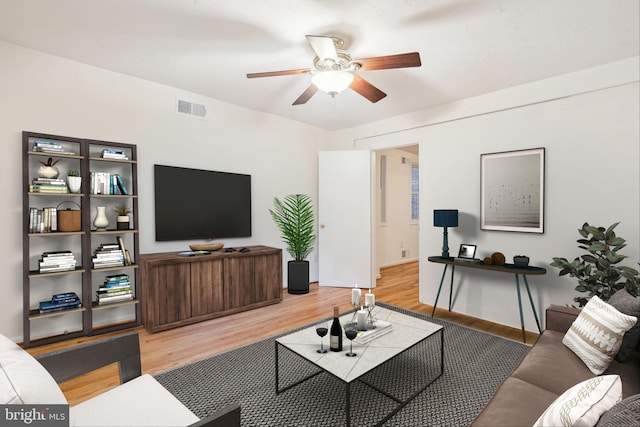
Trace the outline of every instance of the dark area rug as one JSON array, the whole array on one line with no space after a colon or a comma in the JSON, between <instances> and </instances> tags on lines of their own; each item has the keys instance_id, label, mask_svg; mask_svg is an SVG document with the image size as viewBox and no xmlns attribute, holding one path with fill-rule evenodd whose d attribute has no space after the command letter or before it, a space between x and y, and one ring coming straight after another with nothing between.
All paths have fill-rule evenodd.
<instances>
[{"instance_id":1,"label":"dark area rug","mask_svg":"<svg viewBox=\"0 0 640 427\"><path fill-rule=\"evenodd\" d=\"M201 418L232 403L240 402L243 426L345 426L345 386L341 381L326 373L322 373L277 396L275 392L275 336L237 349L158 374L154 377L190 409ZM529 349L527 345L384 303L378 303L380 306L444 326L444 374L386 422L383 426L467 426L490 399L503 380L512 372ZM429 339L422 345L415 347L362 378L367 382L382 388L401 398L410 395L430 375L436 376L439 369L440 355L439 338ZM359 381L351 385L352 399L351 425L356 426L374 426L396 407L396 402ZM315 366L288 351L280 351L280 387L318 371Z\"/></svg>"}]
</instances>

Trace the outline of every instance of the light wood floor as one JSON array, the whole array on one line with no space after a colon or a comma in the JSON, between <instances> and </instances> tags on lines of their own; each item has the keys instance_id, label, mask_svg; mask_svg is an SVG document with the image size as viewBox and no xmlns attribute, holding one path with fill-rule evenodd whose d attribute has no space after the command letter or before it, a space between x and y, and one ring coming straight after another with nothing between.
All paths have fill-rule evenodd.
<instances>
[{"instance_id":1,"label":"light wood floor","mask_svg":"<svg viewBox=\"0 0 640 427\"><path fill-rule=\"evenodd\" d=\"M339 306L341 311L350 310L351 290L347 288L321 287L311 283L309 293L304 295L290 295L284 291L282 303L153 334L148 333L142 326L135 329L140 335L140 341L143 373L153 374L238 347L332 315L332 307ZM385 302L430 315L433 307L418 301L418 261L383 269L375 290L376 300ZM75 405L118 384L118 373L115 366L111 366L62 384L61 387L70 404ZM522 340L521 330L466 316L438 308L435 316L464 325L516 340ZM102 338L103 336L83 338L28 349L31 354L38 354ZM537 334L527 332L526 341L532 344L537 338Z\"/></svg>"}]
</instances>

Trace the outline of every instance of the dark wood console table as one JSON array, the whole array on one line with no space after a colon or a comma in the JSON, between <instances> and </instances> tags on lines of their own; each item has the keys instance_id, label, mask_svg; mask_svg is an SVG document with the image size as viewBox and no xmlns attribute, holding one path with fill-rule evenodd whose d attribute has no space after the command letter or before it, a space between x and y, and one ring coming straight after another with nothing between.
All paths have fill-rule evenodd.
<instances>
[{"instance_id":1,"label":"dark wood console table","mask_svg":"<svg viewBox=\"0 0 640 427\"><path fill-rule=\"evenodd\" d=\"M432 312L432 318L434 315L448 266L451 265L451 274L449 303L448 310L451 311L452 305L452 294L454 274L456 266L501 272L514 274L518 300L519 312L523 337L523 342L526 342L525 335L524 321L522 308L519 275L522 276L537 326L540 333L542 332L533 300L530 291L527 279L527 275L542 275L547 273L545 268L529 266L525 267L520 267L513 264L495 265L485 264L481 261L475 262L462 262L456 261L452 258L444 258L440 256L430 256L428 261L445 265Z\"/></svg>"},{"instance_id":2,"label":"dark wood console table","mask_svg":"<svg viewBox=\"0 0 640 427\"><path fill-rule=\"evenodd\" d=\"M151 332L160 331L273 304L282 301L282 249L260 246L249 246L249 252L226 252L222 250L199 256L182 256L177 252L142 254L140 258L143 324Z\"/></svg>"}]
</instances>

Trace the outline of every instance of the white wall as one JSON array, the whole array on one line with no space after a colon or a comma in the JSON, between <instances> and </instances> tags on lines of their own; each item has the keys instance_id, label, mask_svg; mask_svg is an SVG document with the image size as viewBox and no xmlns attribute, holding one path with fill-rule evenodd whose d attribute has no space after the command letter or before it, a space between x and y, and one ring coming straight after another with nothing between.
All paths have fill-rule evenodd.
<instances>
[{"instance_id":1,"label":"white wall","mask_svg":"<svg viewBox=\"0 0 640 427\"><path fill-rule=\"evenodd\" d=\"M226 239L224 243L230 246L261 244L283 248L278 231L268 213L273 197L294 193L306 193L317 201L317 151L327 148L328 132L308 125L235 106L173 88L126 76L5 43L0 41L0 135L4 159L0 174L4 190L4 208L0 212L0 233L3 237L0 264L4 279L0 285L3 294L0 300L0 332L18 341L22 340L22 235L21 134L23 130L136 144L138 148L140 239L142 253L186 250L189 242L155 242L153 196L153 167L154 163L205 169L252 174L252 209L253 237L245 239ZM206 120L175 113L176 98L204 104L208 112ZM312 280L317 280L317 255L310 256ZM290 258L285 251L283 263Z\"/></svg>"},{"instance_id":2,"label":"white wall","mask_svg":"<svg viewBox=\"0 0 640 427\"><path fill-rule=\"evenodd\" d=\"M380 268L417 260L419 256L419 230L418 221L411 221L411 173L412 163L418 163L420 158L416 155L403 151L394 149L376 151L377 176L376 205L378 206L376 240L377 267ZM380 186L380 159L382 155L386 156L387 169L386 178L387 195L386 210L386 222L382 222L380 212L381 207Z\"/></svg>"},{"instance_id":3,"label":"white wall","mask_svg":"<svg viewBox=\"0 0 640 427\"><path fill-rule=\"evenodd\" d=\"M575 241L579 237L577 230L586 221L594 225L607 226L619 220L618 235L627 239L628 245L623 251L629 258L626 265L637 267L640 250L640 138L639 61L637 57L604 66L527 85L335 133L332 137L334 149L380 149L420 142L421 192L420 251L420 300L433 305L443 266L426 261L427 256L441 253L442 229L434 228L429 213L438 208L458 208L461 214L459 227L449 231L449 246L455 248L461 243L477 243L481 257L496 251L503 252L509 261L515 254L528 254L532 265L548 268L545 276L531 276L529 282L541 321L544 308L550 304L571 304L574 296L575 279L558 277L556 269L549 266L552 256L576 257L581 253ZM483 231L479 229L479 183L481 154L535 147L546 147L545 233L541 234ZM457 268L454 292L454 310L515 327L520 326L513 275L471 269ZM536 327L525 293L523 296L526 329L535 331ZM439 305L445 307L449 292L445 287ZM471 180L463 179L462 169Z\"/></svg>"},{"instance_id":4,"label":"white wall","mask_svg":"<svg viewBox=\"0 0 640 427\"><path fill-rule=\"evenodd\" d=\"M421 144L420 297L424 303L433 303L442 267L426 261L427 255L440 253L442 230L432 227L430 211L443 206L457 206L462 213L460 227L450 232L450 246L473 241L479 245L481 255L499 250L509 257L521 253L529 254L532 264L548 268L548 275L530 280L539 312L549 303L568 304L575 294L573 280L559 277L548 265L552 256L577 256L576 231L584 221L603 226L620 220L619 234L628 240L629 265L635 265L639 257L640 232L639 59L635 58L354 128L332 133L295 122L194 95L184 91L103 70L0 42L0 132L5 160L0 174L5 190L5 207L0 214L0 231L3 237L0 266L4 273L0 303L0 332L18 341L22 332L22 246L21 130L138 144L139 160L140 233L142 253L183 250L189 242L161 243L154 242L152 164L157 163L252 174L254 237L225 241L227 245L263 244L282 247L277 229L267 214L273 197L302 191L317 200L317 151L329 149L383 149L417 143ZM460 182L458 172L462 167L478 178L480 153L542 146L547 149L545 233L541 235L479 231L479 185ZM508 325L519 326L514 286L509 275L459 269L455 310ZM205 121L174 113L176 97L207 105L208 117ZM317 279L317 256L310 257L312 281ZM527 330L536 329L529 310L525 310Z\"/></svg>"}]
</instances>

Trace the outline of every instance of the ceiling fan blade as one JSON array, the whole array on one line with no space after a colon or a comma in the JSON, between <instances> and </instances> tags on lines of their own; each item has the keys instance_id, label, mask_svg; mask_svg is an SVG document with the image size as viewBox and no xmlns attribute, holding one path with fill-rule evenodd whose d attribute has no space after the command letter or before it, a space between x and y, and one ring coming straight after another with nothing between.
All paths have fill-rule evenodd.
<instances>
[{"instance_id":1,"label":"ceiling fan blade","mask_svg":"<svg viewBox=\"0 0 640 427\"><path fill-rule=\"evenodd\" d=\"M252 73L247 73L247 78L257 78L264 77L281 76L286 75L305 74L310 72L309 67L304 69L300 69L288 70L268 72Z\"/></svg>"},{"instance_id":2,"label":"ceiling fan blade","mask_svg":"<svg viewBox=\"0 0 640 427\"><path fill-rule=\"evenodd\" d=\"M330 59L337 63L338 57L334 41L332 37L320 36L307 35L306 38L320 60Z\"/></svg>"},{"instance_id":3,"label":"ceiling fan blade","mask_svg":"<svg viewBox=\"0 0 640 427\"><path fill-rule=\"evenodd\" d=\"M367 99L373 103L375 103L387 96L386 94L370 83L356 74L355 73L353 82L348 86L353 90Z\"/></svg>"},{"instance_id":4,"label":"ceiling fan blade","mask_svg":"<svg viewBox=\"0 0 640 427\"><path fill-rule=\"evenodd\" d=\"M298 105L305 104L318 90L318 89L314 84L310 84L310 86L296 99L292 105Z\"/></svg>"},{"instance_id":5,"label":"ceiling fan blade","mask_svg":"<svg viewBox=\"0 0 640 427\"><path fill-rule=\"evenodd\" d=\"M365 71L389 69L400 68L417 67L421 66L420 56L418 52L409 53L367 58L355 60L351 61L360 64L359 71Z\"/></svg>"}]
</instances>

